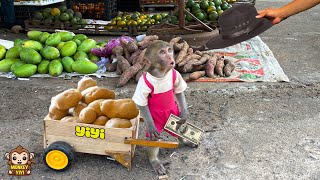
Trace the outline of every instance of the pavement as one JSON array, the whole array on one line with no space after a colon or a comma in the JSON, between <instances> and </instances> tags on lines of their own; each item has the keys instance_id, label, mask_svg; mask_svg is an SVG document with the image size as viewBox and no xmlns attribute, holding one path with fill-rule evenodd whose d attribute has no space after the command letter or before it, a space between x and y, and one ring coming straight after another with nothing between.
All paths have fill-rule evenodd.
<instances>
[{"instance_id":1,"label":"pavement","mask_svg":"<svg viewBox=\"0 0 320 180\"><path fill-rule=\"evenodd\" d=\"M189 121L205 130L200 147L193 149L184 147L177 149L161 149L159 158L170 163L167 166L169 179L186 179L191 180L206 179L266 179L270 180L305 179L320 179L320 64L320 21L319 17L320 5L291 17L263 33L259 36L269 47L291 82L263 83L189 83L186 93L187 103L191 106ZM31 175L22 179L108 179L112 180L137 179L142 180L157 179L147 161L145 147L136 147L132 170L128 171L118 163L110 160L105 156L78 153L73 166L65 172L55 172L46 167L42 161L43 147L43 126L42 121L48 110L48 106L51 97L66 89L75 87L79 79L75 78L70 80L37 78L29 81L20 81L1 78L0 83L0 123L0 154L4 154L20 144L35 154L36 163L32 167ZM117 78L97 79L99 84L115 90L119 98L132 97L136 84L131 83L121 88L115 88ZM268 0L256 1L256 9L262 9L268 7L279 7L291 1L285 0L274 1ZM7 175L8 168L7 161L4 157L0 162L0 179L18 179ZM0 38L12 40L23 35L1 33ZM142 124L139 137L144 138L144 129ZM93 39L103 39L107 37L94 36ZM174 140L170 137L164 136L164 140Z\"/></svg>"}]
</instances>

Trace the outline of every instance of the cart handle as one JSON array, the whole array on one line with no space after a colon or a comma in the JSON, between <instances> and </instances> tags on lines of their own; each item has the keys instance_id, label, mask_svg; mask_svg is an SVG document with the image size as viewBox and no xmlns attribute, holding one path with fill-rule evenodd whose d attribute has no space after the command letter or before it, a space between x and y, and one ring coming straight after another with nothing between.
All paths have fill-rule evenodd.
<instances>
[{"instance_id":1,"label":"cart handle","mask_svg":"<svg viewBox=\"0 0 320 180\"><path fill-rule=\"evenodd\" d=\"M179 144L178 142L174 142L162 141L161 140L157 141L152 141L139 139L135 139L125 138L124 143L127 144L135 145L146 146L153 147L170 148L176 148L180 145Z\"/></svg>"}]
</instances>

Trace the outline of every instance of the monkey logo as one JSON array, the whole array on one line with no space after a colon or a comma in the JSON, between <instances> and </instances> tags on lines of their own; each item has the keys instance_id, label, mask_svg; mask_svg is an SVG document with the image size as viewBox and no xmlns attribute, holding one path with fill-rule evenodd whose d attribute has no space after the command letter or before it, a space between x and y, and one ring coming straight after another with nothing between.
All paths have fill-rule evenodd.
<instances>
[{"instance_id":1,"label":"monkey logo","mask_svg":"<svg viewBox=\"0 0 320 180\"><path fill-rule=\"evenodd\" d=\"M33 162L34 164L34 153L29 153L29 151L21 146L20 144L19 146L13 149L8 153L5 153L5 157L8 161L9 169L8 173L9 175L18 176L30 175L31 173L31 166Z\"/></svg>"}]
</instances>

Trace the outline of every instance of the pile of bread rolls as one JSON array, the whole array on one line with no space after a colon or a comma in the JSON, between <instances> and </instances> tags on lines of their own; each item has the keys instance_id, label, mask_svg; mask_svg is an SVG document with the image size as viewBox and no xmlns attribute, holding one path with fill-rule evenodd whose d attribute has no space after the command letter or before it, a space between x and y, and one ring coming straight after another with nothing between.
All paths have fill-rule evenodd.
<instances>
[{"instance_id":1,"label":"pile of bread rolls","mask_svg":"<svg viewBox=\"0 0 320 180\"><path fill-rule=\"evenodd\" d=\"M135 119L138 115L139 111L136 105L132 99L115 99L116 97L115 92L106 88L98 86L96 81L89 77L83 77L78 83L77 89L70 89L66 90L55 96L51 100L51 104L49 108L49 117L54 120L59 120L62 122L70 122L91 124L104 126L110 128L130 128L132 124L131 120Z\"/></svg>"}]
</instances>

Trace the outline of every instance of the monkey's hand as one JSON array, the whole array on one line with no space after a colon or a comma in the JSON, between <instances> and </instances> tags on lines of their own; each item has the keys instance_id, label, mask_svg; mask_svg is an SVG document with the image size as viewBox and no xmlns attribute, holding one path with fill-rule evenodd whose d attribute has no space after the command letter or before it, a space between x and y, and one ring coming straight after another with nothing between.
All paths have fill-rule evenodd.
<instances>
[{"instance_id":1,"label":"monkey's hand","mask_svg":"<svg viewBox=\"0 0 320 180\"><path fill-rule=\"evenodd\" d=\"M151 140L156 141L160 138L160 135L155 126L149 109L148 106L138 106L142 115L144 118L147 128L147 130Z\"/></svg>"},{"instance_id":2,"label":"monkey's hand","mask_svg":"<svg viewBox=\"0 0 320 180\"><path fill-rule=\"evenodd\" d=\"M181 110L181 112L179 116L181 119L181 120L177 122L177 128L178 130L180 126L185 123L188 117L189 111L188 113L184 92L180 92L182 93L176 94L176 97Z\"/></svg>"}]
</instances>

